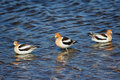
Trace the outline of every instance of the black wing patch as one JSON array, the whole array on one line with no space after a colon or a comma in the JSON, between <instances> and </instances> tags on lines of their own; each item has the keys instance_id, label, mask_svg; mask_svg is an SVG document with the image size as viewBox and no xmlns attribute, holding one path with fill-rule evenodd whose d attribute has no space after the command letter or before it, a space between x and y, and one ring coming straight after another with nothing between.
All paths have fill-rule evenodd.
<instances>
[{"instance_id":1,"label":"black wing patch","mask_svg":"<svg viewBox=\"0 0 120 80\"><path fill-rule=\"evenodd\" d=\"M103 33L101 34L99 34L107 38L107 36Z\"/></svg>"},{"instance_id":2,"label":"black wing patch","mask_svg":"<svg viewBox=\"0 0 120 80\"><path fill-rule=\"evenodd\" d=\"M103 39L96 36L93 36L98 40L105 40L107 39Z\"/></svg>"},{"instance_id":3,"label":"black wing patch","mask_svg":"<svg viewBox=\"0 0 120 80\"><path fill-rule=\"evenodd\" d=\"M71 45L74 41L66 37L62 37L64 38L62 40L63 44L67 45ZM68 41L67 42L67 40L68 40Z\"/></svg>"},{"instance_id":4,"label":"black wing patch","mask_svg":"<svg viewBox=\"0 0 120 80\"><path fill-rule=\"evenodd\" d=\"M32 46L24 49L18 49L21 51L27 51L33 48L34 48L36 47Z\"/></svg>"},{"instance_id":5,"label":"black wing patch","mask_svg":"<svg viewBox=\"0 0 120 80\"><path fill-rule=\"evenodd\" d=\"M30 47L29 48L21 49L18 50L22 51L27 51L31 49Z\"/></svg>"},{"instance_id":6,"label":"black wing patch","mask_svg":"<svg viewBox=\"0 0 120 80\"><path fill-rule=\"evenodd\" d=\"M22 44L17 48L22 48L20 47L26 46L26 44Z\"/></svg>"}]
</instances>

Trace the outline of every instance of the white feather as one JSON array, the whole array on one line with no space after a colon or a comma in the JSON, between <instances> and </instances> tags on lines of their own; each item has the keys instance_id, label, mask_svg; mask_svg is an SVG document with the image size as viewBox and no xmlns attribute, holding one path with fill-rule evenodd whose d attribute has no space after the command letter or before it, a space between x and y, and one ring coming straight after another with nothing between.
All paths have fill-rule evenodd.
<instances>
[{"instance_id":1,"label":"white feather","mask_svg":"<svg viewBox=\"0 0 120 80\"><path fill-rule=\"evenodd\" d=\"M63 42L70 42L72 40L70 39L67 40L63 40L65 41L60 40L60 44L59 47L63 48L67 48L73 45L74 44L68 45L63 44ZM63 37L62 36L62 38L63 38Z\"/></svg>"},{"instance_id":2,"label":"white feather","mask_svg":"<svg viewBox=\"0 0 120 80\"><path fill-rule=\"evenodd\" d=\"M62 42L71 42L71 39L67 39L69 40L65 40Z\"/></svg>"},{"instance_id":3,"label":"white feather","mask_svg":"<svg viewBox=\"0 0 120 80\"><path fill-rule=\"evenodd\" d=\"M60 41L61 45L60 44L61 48L67 48L71 46L72 46L72 44L70 45L66 45L62 43L64 42Z\"/></svg>"},{"instance_id":4,"label":"white feather","mask_svg":"<svg viewBox=\"0 0 120 80\"><path fill-rule=\"evenodd\" d=\"M95 36L97 36L99 38L103 39L107 39L107 37L103 36L100 34L95 34Z\"/></svg>"},{"instance_id":5,"label":"white feather","mask_svg":"<svg viewBox=\"0 0 120 80\"><path fill-rule=\"evenodd\" d=\"M30 53L35 49L37 48L35 47L34 47L30 49L27 51L21 51L18 49L23 49L31 47L31 45L26 45L26 46L19 48L17 47L15 50L16 53L19 54L26 54ZM20 45L19 44L19 46L20 46Z\"/></svg>"},{"instance_id":6,"label":"white feather","mask_svg":"<svg viewBox=\"0 0 120 80\"><path fill-rule=\"evenodd\" d=\"M25 49L31 47L31 45L26 45L20 48L18 49ZM19 47L21 45L20 43Z\"/></svg>"},{"instance_id":7,"label":"white feather","mask_svg":"<svg viewBox=\"0 0 120 80\"><path fill-rule=\"evenodd\" d=\"M92 38L93 41L98 42L108 42L109 41L108 38L105 40L97 40L96 38Z\"/></svg>"}]
</instances>

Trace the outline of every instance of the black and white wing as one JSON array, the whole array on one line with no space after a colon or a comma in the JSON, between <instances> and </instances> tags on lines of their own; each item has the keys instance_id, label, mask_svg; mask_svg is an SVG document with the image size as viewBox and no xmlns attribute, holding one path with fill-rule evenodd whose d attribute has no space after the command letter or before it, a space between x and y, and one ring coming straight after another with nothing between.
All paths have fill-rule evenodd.
<instances>
[{"instance_id":1,"label":"black and white wing","mask_svg":"<svg viewBox=\"0 0 120 80\"><path fill-rule=\"evenodd\" d=\"M95 34L94 37L95 38L98 40L107 40L107 35L103 33L99 34Z\"/></svg>"},{"instance_id":2,"label":"black and white wing","mask_svg":"<svg viewBox=\"0 0 120 80\"><path fill-rule=\"evenodd\" d=\"M30 45L24 44L20 44L18 48L20 51L27 51L35 49L36 47Z\"/></svg>"},{"instance_id":3,"label":"black and white wing","mask_svg":"<svg viewBox=\"0 0 120 80\"><path fill-rule=\"evenodd\" d=\"M71 45L72 44L76 42L66 37L63 37L62 40L63 44L67 45Z\"/></svg>"}]
</instances>

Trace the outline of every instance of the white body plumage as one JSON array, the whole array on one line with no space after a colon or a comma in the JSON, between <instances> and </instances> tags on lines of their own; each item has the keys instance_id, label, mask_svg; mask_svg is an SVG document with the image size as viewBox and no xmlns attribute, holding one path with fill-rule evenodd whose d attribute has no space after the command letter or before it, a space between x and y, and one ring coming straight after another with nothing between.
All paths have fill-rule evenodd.
<instances>
[{"instance_id":1,"label":"white body plumage","mask_svg":"<svg viewBox=\"0 0 120 80\"><path fill-rule=\"evenodd\" d=\"M56 33L55 36L57 38L55 43L56 43L57 46L61 48L65 48L66 49L74 44L76 41L74 41L66 37L63 37L59 34L61 33Z\"/></svg>"},{"instance_id":2,"label":"white body plumage","mask_svg":"<svg viewBox=\"0 0 120 80\"><path fill-rule=\"evenodd\" d=\"M56 44L57 44L57 46L59 46L60 48L67 48L73 45L73 43L76 41L71 42L71 39L65 40L63 41L63 36L61 40L56 40ZM70 43L70 44L65 44L65 43ZM71 43L70 42L71 42Z\"/></svg>"},{"instance_id":3,"label":"white body plumage","mask_svg":"<svg viewBox=\"0 0 120 80\"><path fill-rule=\"evenodd\" d=\"M106 35L107 37L105 37L99 34L94 34L96 37L92 37L92 40L96 42L109 42L109 39L108 36ZM96 37L97 37L97 38Z\"/></svg>"},{"instance_id":4,"label":"white body plumage","mask_svg":"<svg viewBox=\"0 0 120 80\"><path fill-rule=\"evenodd\" d=\"M15 41L14 44L15 45L14 50L17 54L26 54L30 53L35 49L37 48L35 47L30 45L24 44L17 44L19 43Z\"/></svg>"},{"instance_id":5,"label":"white body plumage","mask_svg":"<svg viewBox=\"0 0 120 80\"><path fill-rule=\"evenodd\" d=\"M112 40L112 36L111 35L112 31L109 29L106 34L102 33L91 33L93 32L89 33L89 36L91 36L91 39L96 42L102 42L100 43L108 42Z\"/></svg>"}]
</instances>

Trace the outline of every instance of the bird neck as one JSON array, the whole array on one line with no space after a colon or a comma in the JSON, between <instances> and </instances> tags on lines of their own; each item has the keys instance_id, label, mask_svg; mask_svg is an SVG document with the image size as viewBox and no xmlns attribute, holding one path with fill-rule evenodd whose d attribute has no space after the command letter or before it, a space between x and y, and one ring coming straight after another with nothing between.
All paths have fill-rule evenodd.
<instances>
[{"instance_id":1,"label":"bird neck","mask_svg":"<svg viewBox=\"0 0 120 80\"><path fill-rule=\"evenodd\" d=\"M110 42L112 39L111 33L107 32L107 35Z\"/></svg>"},{"instance_id":2,"label":"bird neck","mask_svg":"<svg viewBox=\"0 0 120 80\"><path fill-rule=\"evenodd\" d=\"M111 36L111 33L107 32L107 34L106 32L107 36Z\"/></svg>"},{"instance_id":3,"label":"bird neck","mask_svg":"<svg viewBox=\"0 0 120 80\"><path fill-rule=\"evenodd\" d=\"M60 36L58 37L57 38L57 39L61 39L63 37Z\"/></svg>"},{"instance_id":4,"label":"bird neck","mask_svg":"<svg viewBox=\"0 0 120 80\"><path fill-rule=\"evenodd\" d=\"M16 44L15 47L16 47L20 44Z\"/></svg>"}]
</instances>

